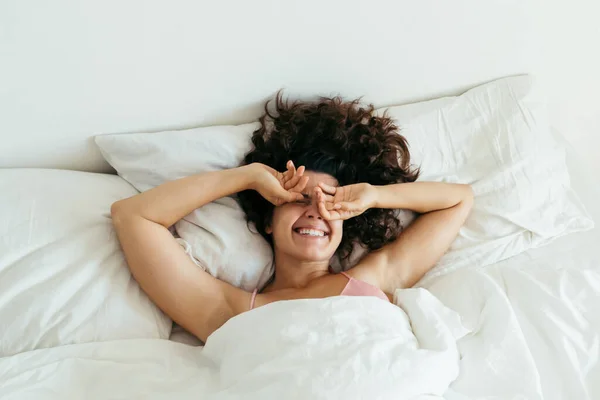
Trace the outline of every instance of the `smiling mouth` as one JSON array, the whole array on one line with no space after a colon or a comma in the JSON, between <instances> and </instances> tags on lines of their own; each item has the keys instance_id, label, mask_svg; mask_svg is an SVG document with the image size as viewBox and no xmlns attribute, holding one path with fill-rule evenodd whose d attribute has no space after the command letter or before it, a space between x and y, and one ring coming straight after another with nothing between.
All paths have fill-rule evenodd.
<instances>
[{"instance_id":1,"label":"smiling mouth","mask_svg":"<svg viewBox=\"0 0 600 400\"><path fill-rule=\"evenodd\" d=\"M329 235L328 233L321 230L315 229L301 228L297 228L293 231L302 236L313 237L325 237Z\"/></svg>"}]
</instances>

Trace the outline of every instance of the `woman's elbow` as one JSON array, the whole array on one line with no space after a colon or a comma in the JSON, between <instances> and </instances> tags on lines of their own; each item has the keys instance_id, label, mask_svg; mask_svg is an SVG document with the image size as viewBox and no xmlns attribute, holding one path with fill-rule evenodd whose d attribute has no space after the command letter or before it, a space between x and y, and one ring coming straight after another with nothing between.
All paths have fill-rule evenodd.
<instances>
[{"instance_id":1,"label":"woman's elbow","mask_svg":"<svg viewBox=\"0 0 600 400\"><path fill-rule=\"evenodd\" d=\"M467 215L469 214L473 206L474 202L474 192L471 185L465 184L463 186L464 193L462 198L459 204L460 208L461 208L465 211Z\"/></svg>"},{"instance_id":2,"label":"woman's elbow","mask_svg":"<svg viewBox=\"0 0 600 400\"><path fill-rule=\"evenodd\" d=\"M123 222L130 218L132 215L130 208L127 204L126 199L122 199L112 203L110 211L113 224L116 229L123 224Z\"/></svg>"},{"instance_id":3,"label":"woman's elbow","mask_svg":"<svg viewBox=\"0 0 600 400\"><path fill-rule=\"evenodd\" d=\"M122 215L125 213L126 205L125 203L126 199L120 199L122 200L115 201L111 206L111 216L114 218Z\"/></svg>"},{"instance_id":4,"label":"woman's elbow","mask_svg":"<svg viewBox=\"0 0 600 400\"><path fill-rule=\"evenodd\" d=\"M474 192L472 186L468 184L464 184L465 197L464 200L465 201L471 204L473 203L474 199Z\"/></svg>"}]
</instances>

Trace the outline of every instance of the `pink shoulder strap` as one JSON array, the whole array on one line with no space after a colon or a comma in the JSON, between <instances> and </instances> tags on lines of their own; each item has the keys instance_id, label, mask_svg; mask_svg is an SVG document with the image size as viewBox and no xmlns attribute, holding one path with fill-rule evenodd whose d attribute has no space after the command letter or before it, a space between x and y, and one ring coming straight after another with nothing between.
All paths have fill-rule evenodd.
<instances>
[{"instance_id":1,"label":"pink shoulder strap","mask_svg":"<svg viewBox=\"0 0 600 400\"><path fill-rule=\"evenodd\" d=\"M353 278L347 274L347 273L343 271L339 272L350 280Z\"/></svg>"},{"instance_id":2,"label":"pink shoulder strap","mask_svg":"<svg viewBox=\"0 0 600 400\"><path fill-rule=\"evenodd\" d=\"M250 304L250 310L254 309L255 301L258 289L255 289L252 294Z\"/></svg>"}]
</instances>

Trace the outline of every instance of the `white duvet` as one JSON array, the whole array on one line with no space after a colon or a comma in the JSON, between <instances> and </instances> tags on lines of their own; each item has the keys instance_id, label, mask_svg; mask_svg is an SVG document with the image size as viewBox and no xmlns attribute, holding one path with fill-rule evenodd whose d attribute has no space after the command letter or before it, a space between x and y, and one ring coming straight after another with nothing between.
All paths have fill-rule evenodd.
<instances>
[{"instance_id":1,"label":"white duvet","mask_svg":"<svg viewBox=\"0 0 600 400\"><path fill-rule=\"evenodd\" d=\"M461 400L481 399L492 400L595 400L600 398L600 254L592 247L583 252L578 246L553 252L546 249L540 258L526 253L514 260L482 269L464 269L429 281L424 288L398 292L396 301L402 308L371 298L342 297L320 300L299 300L272 304L236 317L214 334L203 349L166 340L136 339L74 345L31 351L0 359L0 399L225 399L229 398L252 399L320 399L399 399L403 398Z\"/></svg>"},{"instance_id":2,"label":"white duvet","mask_svg":"<svg viewBox=\"0 0 600 400\"><path fill-rule=\"evenodd\" d=\"M268 305L233 318L209 338L204 348L189 346L164 340L131 340L75 345L33 351L0 359L0 399L131 399L135 398L204 399L428 399L442 395L459 373L459 356L456 341L467 333L460 321L460 317L424 289L397 290L396 305L368 297L337 297L325 299L285 301Z\"/></svg>"}]
</instances>

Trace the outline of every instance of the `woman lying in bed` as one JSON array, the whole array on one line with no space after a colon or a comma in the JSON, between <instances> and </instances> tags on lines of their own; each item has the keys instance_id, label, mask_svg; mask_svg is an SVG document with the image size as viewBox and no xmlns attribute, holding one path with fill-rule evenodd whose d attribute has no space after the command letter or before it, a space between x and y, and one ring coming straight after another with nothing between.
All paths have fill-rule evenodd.
<instances>
[{"instance_id":1,"label":"woman lying in bed","mask_svg":"<svg viewBox=\"0 0 600 400\"><path fill-rule=\"evenodd\" d=\"M244 165L233 169L206 173L175 180L135 196L114 203L111 210L114 224L131 272L142 288L155 303L175 321L204 341L230 318L254 308L282 300L351 295L374 296L388 302L395 289L411 287L430 269L449 247L469 213L474 199L469 185L426 182L415 182L418 172L411 169L407 143L389 118L373 116L373 107L361 107L356 101L345 103L338 98L321 100L315 103L288 103L278 96L274 113L267 112L261 119L261 127L253 135L254 149L246 156ZM213 277L195 265L167 229L195 209L216 199L237 193L249 221L272 244L275 263L275 277L259 292L249 293ZM335 254L347 261L356 243L370 251L354 268L341 275L331 272L330 261ZM404 231L394 211L398 209L410 209L422 214Z\"/></svg>"}]
</instances>

